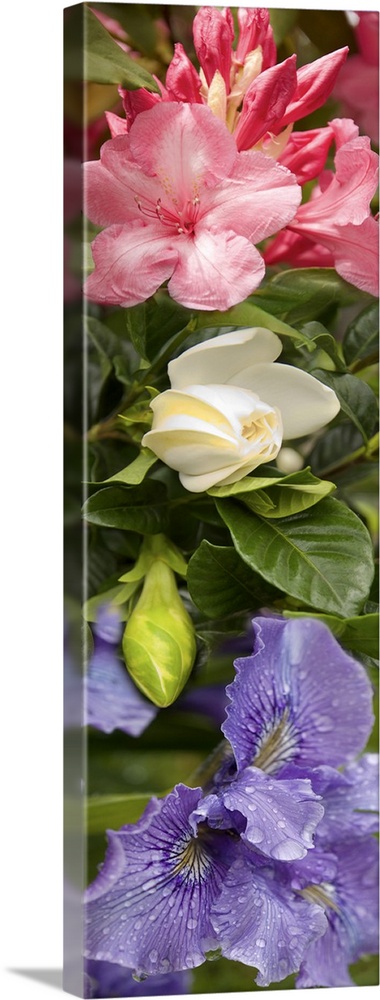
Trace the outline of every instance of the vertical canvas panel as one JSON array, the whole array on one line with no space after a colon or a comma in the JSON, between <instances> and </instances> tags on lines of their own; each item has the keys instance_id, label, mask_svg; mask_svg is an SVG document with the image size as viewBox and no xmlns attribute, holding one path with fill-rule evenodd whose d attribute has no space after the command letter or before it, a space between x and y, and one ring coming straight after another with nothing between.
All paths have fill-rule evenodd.
<instances>
[{"instance_id":1,"label":"vertical canvas panel","mask_svg":"<svg viewBox=\"0 0 380 1000\"><path fill-rule=\"evenodd\" d=\"M91 998L376 985L377 981L378 600L377 577L378 527L378 13L338 10L97 3L72 5L64 10L65 656L65 991Z\"/></svg>"}]
</instances>

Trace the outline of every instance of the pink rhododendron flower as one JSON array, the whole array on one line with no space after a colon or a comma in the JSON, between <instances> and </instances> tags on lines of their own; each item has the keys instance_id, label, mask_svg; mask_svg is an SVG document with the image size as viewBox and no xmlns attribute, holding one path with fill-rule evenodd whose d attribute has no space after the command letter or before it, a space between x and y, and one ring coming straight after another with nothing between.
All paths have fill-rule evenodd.
<instances>
[{"instance_id":1,"label":"pink rhododendron flower","mask_svg":"<svg viewBox=\"0 0 380 1000\"><path fill-rule=\"evenodd\" d=\"M322 105L332 92L339 72L348 54L347 46L328 54L297 70L295 55L276 65L277 52L269 19L269 10L265 8L238 8L239 35L235 50L232 46L234 39L234 25L231 10L205 6L199 9L194 18L193 27L194 46L200 66L198 73L180 43L176 44L173 58L168 68L165 86L157 80L161 94L151 94L144 89L129 92L121 90L126 118L109 117L108 122L112 136L128 130L138 114L159 102L173 101L207 104L216 116L223 121L234 136L239 151L250 149L284 133L282 146L288 139L293 123L311 113ZM270 154L277 158L275 147Z\"/></svg>"},{"instance_id":2,"label":"pink rhododendron flower","mask_svg":"<svg viewBox=\"0 0 380 1000\"><path fill-rule=\"evenodd\" d=\"M317 267L322 265L320 246L329 253L331 263L345 280L359 288L374 295L378 294L379 257L378 224L371 214L370 203L378 185L378 155L371 149L369 137L359 137L357 126L350 120L335 119L329 124L333 131L336 145L335 164L335 174L330 170L322 173L309 201L300 206L289 226L292 238L281 232L265 254L266 263L273 263L280 260L302 265L302 256L309 266L312 261ZM313 262L305 252L309 241L312 258L313 244L317 245Z\"/></svg>"},{"instance_id":3,"label":"pink rhododendron flower","mask_svg":"<svg viewBox=\"0 0 380 1000\"><path fill-rule=\"evenodd\" d=\"M92 244L95 269L86 282L86 293L93 301L129 306L145 301L169 278L168 289L173 298L189 308L224 310L246 298L261 282L265 269L263 259L254 245L290 223L300 202L301 190L290 172L259 151L238 153L233 138L208 108L198 105L161 102L137 117L128 135L119 136L103 144L100 161L91 161L85 165L85 189L86 213L94 224L105 227Z\"/></svg>"},{"instance_id":4,"label":"pink rhododendron flower","mask_svg":"<svg viewBox=\"0 0 380 1000\"><path fill-rule=\"evenodd\" d=\"M344 66L335 86L333 96L340 101L345 115L353 118L358 125L362 133L370 136L374 143L379 144L379 13L375 11L362 11L357 13L358 22L355 31L359 52L352 55Z\"/></svg>"}]
</instances>

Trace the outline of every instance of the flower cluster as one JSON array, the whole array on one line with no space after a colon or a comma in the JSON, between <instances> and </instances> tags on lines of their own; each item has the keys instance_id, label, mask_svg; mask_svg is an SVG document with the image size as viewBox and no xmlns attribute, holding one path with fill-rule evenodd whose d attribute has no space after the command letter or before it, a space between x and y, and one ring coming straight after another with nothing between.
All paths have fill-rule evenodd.
<instances>
[{"instance_id":1,"label":"flower cluster","mask_svg":"<svg viewBox=\"0 0 380 1000\"><path fill-rule=\"evenodd\" d=\"M372 724L372 689L363 666L344 651L322 622L309 618L292 619L264 616L254 619L254 652L235 661L236 677L226 690L230 702L222 728L224 740L200 775L199 788L179 784L165 798L151 800L139 822L108 833L108 847L104 864L86 894L86 955L93 969L105 962L131 970L136 978L177 973L197 966L219 954L257 969L257 984L264 987L297 971L297 987L352 985L348 965L377 949L377 845L373 835L377 827L377 755L363 753Z\"/></svg>"},{"instance_id":2,"label":"flower cluster","mask_svg":"<svg viewBox=\"0 0 380 1000\"><path fill-rule=\"evenodd\" d=\"M377 155L351 119L334 120L321 128L293 132L294 123L321 107L333 90L348 53L347 46L297 70L294 55L279 63L267 9L239 8L239 35L235 49L232 11L201 7L193 21L194 46L200 65L199 74L179 42L167 71L165 86L157 80L159 94L144 89L121 91L126 118L108 112L107 120L113 138L102 145L100 160L86 163L85 188L87 213L92 222L104 229L91 244L95 269L86 281L86 293L94 302L130 306L146 300L167 280L170 295L186 307L205 310L226 310L252 293L265 277L265 261L334 266L342 277L367 292L378 294L378 229L370 204L377 187ZM336 144L335 173L325 169L332 141ZM274 243L263 256L256 245L273 236ZM304 197L306 182L313 181L313 197Z\"/></svg>"}]
</instances>

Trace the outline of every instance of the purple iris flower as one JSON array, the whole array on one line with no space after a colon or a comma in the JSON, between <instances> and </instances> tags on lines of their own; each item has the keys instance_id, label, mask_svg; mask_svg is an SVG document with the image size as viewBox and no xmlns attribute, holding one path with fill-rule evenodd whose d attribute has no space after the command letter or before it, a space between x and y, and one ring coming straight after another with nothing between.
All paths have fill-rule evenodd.
<instances>
[{"instance_id":1,"label":"purple iris flower","mask_svg":"<svg viewBox=\"0 0 380 1000\"><path fill-rule=\"evenodd\" d=\"M89 663L84 683L85 699L85 723L110 734L114 729L119 729L130 735L136 737L142 733L156 716L158 709L137 690L117 652L123 628L117 610L107 606L99 610L97 623L93 626L94 638L94 651Z\"/></svg>"},{"instance_id":2,"label":"purple iris flower","mask_svg":"<svg viewBox=\"0 0 380 1000\"><path fill-rule=\"evenodd\" d=\"M231 702L227 709L227 718L221 728L232 748L236 769L235 775L227 754L201 807L202 817L215 827L235 826L245 840L275 860L290 861L304 857L313 846L314 834L324 814L324 808L318 788L311 782L311 770L321 765L337 767L350 761L363 749L372 727L372 689L363 666L345 653L323 623L313 619L286 620L278 618L261 617L253 620L255 646L253 655L235 660L236 677L226 690Z\"/></svg>"},{"instance_id":3,"label":"purple iris flower","mask_svg":"<svg viewBox=\"0 0 380 1000\"><path fill-rule=\"evenodd\" d=\"M252 764L270 774L278 775L284 765L291 762L301 766L314 767L323 763L337 768L351 761L364 748L374 721L372 710L372 689L363 666L342 649L325 624L315 619L285 619L260 617L253 620L255 635L255 647L251 656L235 660L236 678L226 689L231 702L227 710L228 718L221 728L233 748L238 771Z\"/></svg>"},{"instance_id":4,"label":"purple iris flower","mask_svg":"<svg viewBox=\"0 0 380 1000\"><path fill-rule=\"evenodd\" d=\"M377 825L377 756L369 753L356 760L364 748L372 725L372 691L364 667L343 651L325 625L312 619L288 620L264 617L254 620L255 646L253 654L236 660L236 680L226 689L230 702L222 729L226 740L205 773L205 788L189 788L181 784L162 799L152 798L139 822L108 833L108 850L99 874L86 893L86 956L90 961L113 963L141 978L180 972L200 965L214 952L257 969L257 985L266 986L298 971L297 987L351 985L348 966L366 952L377 951L377 845L372 835Z\"/></svg>"},{"instance_id":5,"label":"purple iris flower","mask_svg":"<svg viewBox=\"0 0 380 1000\"><path fill-rule=\"evenodd\" d=\"M85 983L84 996L93 1000L100 1000L104 998L162 996L187 994L191 992L191 973L187 972L163 974L158 976L152 976L142 982L138 982L133 978L131 970L123 968L119 965L112 964L108 962L90 961L86 961L85 974Z\"/></svg>"},{"instance_id":6,"label":"purple iris flower","mask_svg":"<svg viewBox=\"0 0 380 1000\"><path fill-rule=\"evenodd\" d=\"M152 799L139 822L108 833L108 848L104 864L95 881L86 892L86 958L126 965L140 976L184 970L202 964L211 952L217 952L255 966L259 971L258 983L264 985L299 969L302 957L310 943L326 929L326 919L320 907L304 900L287 886L276 886L275 867L231 832L212 829L205 823L198 823L196 817L203 790L179 785L162 800ZM297 938L297 948L292 946L293 938Z\"/></svg>"}]
</instances>

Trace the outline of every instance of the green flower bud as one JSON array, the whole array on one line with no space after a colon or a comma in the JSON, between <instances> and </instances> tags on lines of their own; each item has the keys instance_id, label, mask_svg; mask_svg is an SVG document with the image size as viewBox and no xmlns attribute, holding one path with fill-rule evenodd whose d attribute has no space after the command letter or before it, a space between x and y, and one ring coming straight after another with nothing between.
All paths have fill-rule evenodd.
<instances>
[{"instance_id":1,"label":"green flower bud","mask_svg":"<svg viewBox=\"0 0 380 1000\"><path fill-rule=\"evenodd\" d=\"M142 592L127 624L123 638L123 651L127 668L135 683L145 695L159 707L166 707L173 703L179 695L189 676L194 662L196 651L196 644L194 627L179 595L173 570L160 559L154 559L146 575Z\"/></svg>"}]
</instances>

